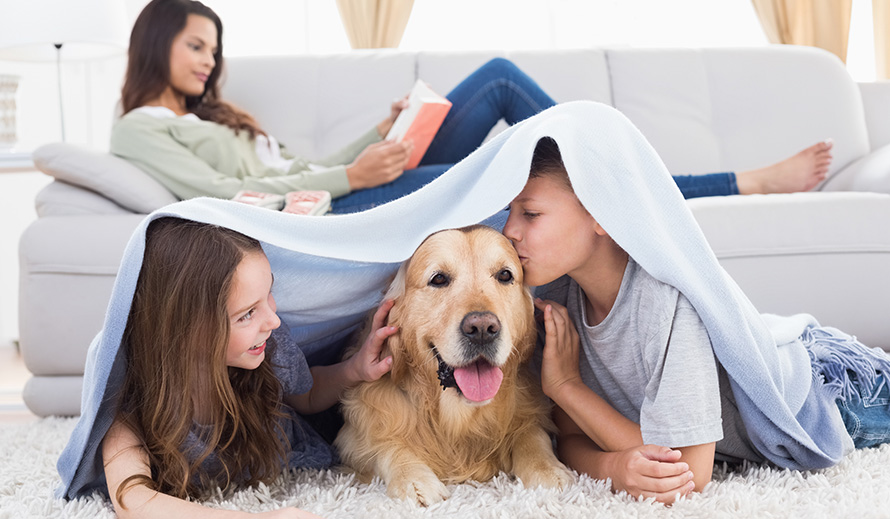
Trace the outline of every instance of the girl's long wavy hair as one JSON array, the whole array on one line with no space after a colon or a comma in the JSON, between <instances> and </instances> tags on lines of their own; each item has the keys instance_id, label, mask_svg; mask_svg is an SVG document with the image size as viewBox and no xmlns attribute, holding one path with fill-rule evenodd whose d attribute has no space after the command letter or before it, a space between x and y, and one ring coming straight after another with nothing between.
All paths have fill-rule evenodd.
<instances>
[{"instance_id":1,"label":"girl's long wavy hair","mask_svg":"<svg viewBox=\"0 0 890 519\"><path fill-rule=\"evenodd\" d=\"M196 496L216 484L225 489L231 485L270 482L281 473L286 453L280 422L281 387L267 360L254 370L226 367L226 355L230 331L227 301L233 285L234 272L246 254L263 252L258 241L229 229L176 218L163 218L153 221L147 229L145 253L123 339L127 371L119 396L118 419L140 438L149 462L151 477L133 474L117 490L118 503L127 489L140 483L160 492L182 498ZM195 423L197 408L206 425L200 428L203 450L187 452L186 440ZM209 473L200 465L212 454L219 459L220 473Z\"/></svg>"},{"instance_id":2,"label":"girl's long wavy hair","mask_svg":"<svg viewBox=\"0 0 890 519\"><path fill-rule=\"evenodd\" d=\"M123 112L127 113L157 98L170 84L170 56L173 39L185 28L189 14L206 17L215 24L217 31L215 65L206 82L204 92L198 96L186 96L186 109L200 118L230 127L237 133L245 129L253 139L258 134L266 135L251 115L220 98L219 89L220 78L224 71L222 36L223 30L221 20L214 11L199 1L191 0L151 0L140 13L131 32L128 54L128 62L121 97Z\"/></svg>"}]
</instances>

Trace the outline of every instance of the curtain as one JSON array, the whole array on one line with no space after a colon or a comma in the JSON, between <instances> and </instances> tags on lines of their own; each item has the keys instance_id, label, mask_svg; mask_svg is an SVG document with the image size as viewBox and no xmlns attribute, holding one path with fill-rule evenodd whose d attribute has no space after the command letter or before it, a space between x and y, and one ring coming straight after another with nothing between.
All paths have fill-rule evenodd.
<instances>
[{"instance_id":1,"label":"curtain","mask_svg":"<svg viewBox=\"0 0 890 519\"><path fill-rule=\"evenodd\" d=\"M414 0L337 0L337 6L351 45L353 49L370 48L398 47L405 30L413 5Z\"/></svg>"},{"instance_id":2,"label":"curtain","mask_svg":"<svg viewBox=\"0 0 890 519\"><path fill-rule=\"evenodd\" d=\"M852 0L751 0L769 41L773 43L804 45L819 47L832 52L845 62L846 58L852 8Z\"/></svg>"},{"instance_id":3,"label":"curtain","mask_svg":"<svg viewBox=\"0 0 890 519\"><path fill-rule=\"evenodd\" d=\"M885 79L890 78L890 0L872 0L873 16L874 40L875 55L876 79Z\"/></svg>"}]
</instances>

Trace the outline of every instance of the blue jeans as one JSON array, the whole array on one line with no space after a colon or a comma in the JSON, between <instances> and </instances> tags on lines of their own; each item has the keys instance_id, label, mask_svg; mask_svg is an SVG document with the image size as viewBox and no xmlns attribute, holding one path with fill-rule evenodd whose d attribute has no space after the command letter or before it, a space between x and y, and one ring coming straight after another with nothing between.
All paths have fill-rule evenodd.
<instances>
[{"instance_id":1,"label":"blue jeans","mask_svg":"<svg viewBox=\"0 0 890 519\"><path fill-rule=\"evenodd\" d=\"M884 373L878 372L874 386L867 388L860 387L860 382L852 372L848 372L852 383L860 397L856 399L838 399L837 404L847 430L854 442L855 448L864 448L879 445L890 441L890 389Z\"/></svg>"},{"instance_id":2,"label":"blue jeans","mask_svg":"<svg viewBox=\"0 0 890 519\"><path fill-rule=\"evenodd\" d=\"M401 177L387 184L354 192L334 200L332 204L332 212L341 214L361 211L396 199L416 190L443 173L451 166L464 158L480 146L492 128L503 118L511 126L557 103L531 78L510 61L502 58L495 58L486 63L461 82L446 96L452 103L452 107L424 156L419 167L405 172ZM735 173L729 172L704 175L693 175L674 177L685 198L738 194Z\"/></svg>"}]
</instances>

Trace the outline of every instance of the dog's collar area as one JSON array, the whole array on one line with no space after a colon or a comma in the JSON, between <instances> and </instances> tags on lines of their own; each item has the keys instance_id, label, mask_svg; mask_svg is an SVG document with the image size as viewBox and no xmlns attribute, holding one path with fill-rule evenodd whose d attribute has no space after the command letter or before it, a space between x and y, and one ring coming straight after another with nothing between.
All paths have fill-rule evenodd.
<instances>
[{"instance_id":1,"label":"dog's collar area","mask_svg":"<svg viewBox=\"0 0 890 519\"><path fill-rule=\"evenodd\" d=\"M439 382L443 389L443 391L449 388L454 388L460 393L462 393L456 382L454 375L454 368L444 362L435 346L431 344L431 348L435 355L438 364L437 375Z\"/></svg>"}]
</instances>

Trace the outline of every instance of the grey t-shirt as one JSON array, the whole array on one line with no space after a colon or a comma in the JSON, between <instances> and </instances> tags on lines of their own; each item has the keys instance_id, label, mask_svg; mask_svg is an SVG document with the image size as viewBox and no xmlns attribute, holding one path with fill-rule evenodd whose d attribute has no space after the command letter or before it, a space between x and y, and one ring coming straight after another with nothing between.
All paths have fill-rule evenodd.
<instances>
[{"instance_id":1,"label":"grey t-shirt","mask_svg":"<svg viewBox=\"0 0 890 519\"><path fill-rule=\"evenodd\" d=\"M535 291L537 296L565 304L581 338L580 371L585 383L624 416L640 425L644 442L672 447L680 447L716 442L717 460L737 461L743 459L760 462L764 459L750 443L733 397L726 373L715 359L706 329L689 301L675 288L653 278L630 258L612 312L600 323L590 326L586 317L586 299L580 287L567 276Z\"/></svg>"}]
</instances>

